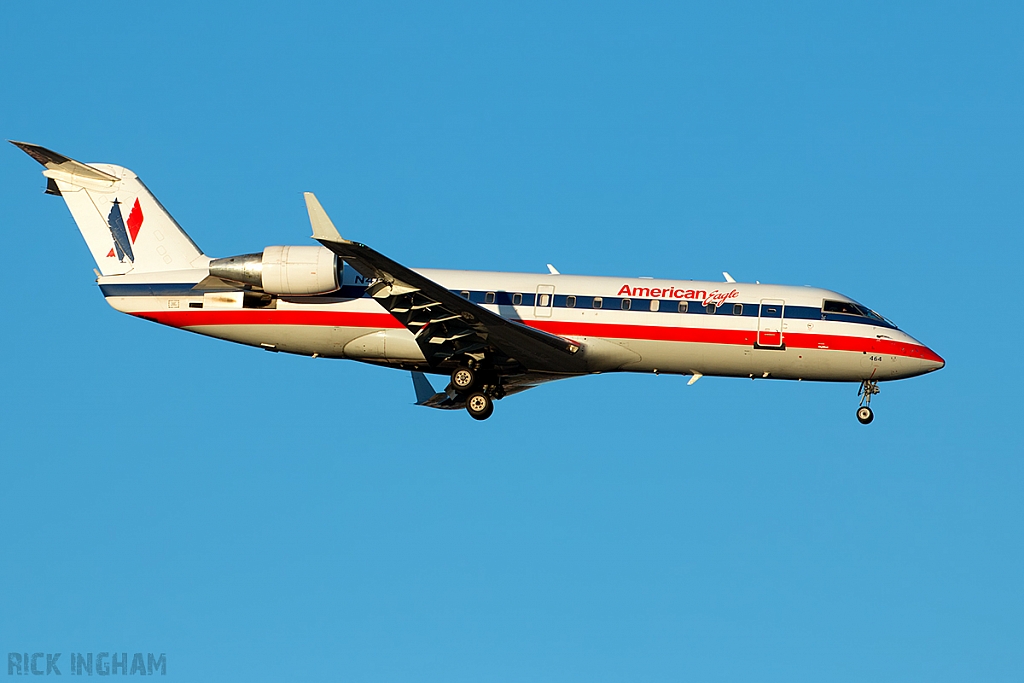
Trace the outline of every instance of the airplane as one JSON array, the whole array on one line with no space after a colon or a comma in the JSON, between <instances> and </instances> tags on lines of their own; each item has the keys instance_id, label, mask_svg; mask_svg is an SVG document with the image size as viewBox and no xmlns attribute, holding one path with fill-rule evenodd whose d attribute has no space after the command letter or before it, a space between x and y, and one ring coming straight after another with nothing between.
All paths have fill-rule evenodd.
<instances>
[{"instance_id":1,"label":"airplane","mask_svg":"<svg viewBox=\"0 0 1024 683\"><path fill-rule=\"evenodd\" d=\"M411 371L417 405L440 409L464 409L476 420L488 419L496 401L549 381L591 374L624 372L684 375L690 385L704 376L859 383L857 418L863 425L872 422L871 398L879 393L878 382L920 376L945 367L943 358L875 311L835 291L810 287L737 282L726 272L724 282L564 275L549 264L545 274L408 268L361 243L343 238L312 192L303 194L316 246L268 246L261 252L214 259L204 254L133 172L118 165L79 162L32 143L9 141L45 167L46 194L63 197L97 265L97 283L108 304L115 309L144 320L272 351L326 358L347 359ZM427 374L447 376L448 385L436 392Z\"/></svg>"}]
</instances>

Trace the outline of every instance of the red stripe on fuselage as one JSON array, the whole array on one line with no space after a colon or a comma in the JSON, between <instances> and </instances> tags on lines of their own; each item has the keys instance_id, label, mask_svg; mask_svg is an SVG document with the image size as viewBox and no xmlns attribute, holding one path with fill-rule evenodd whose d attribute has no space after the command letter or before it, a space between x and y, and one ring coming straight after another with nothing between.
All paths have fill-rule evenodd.
<instances>
[{"instance_id":1,"label":"red stripe on fuselage","mask_svg":"<svg viewBox=\"0 0 1024 683\"><path fill-rule=\"evenodd\" d=\"M528 321L529 326L560 336L591 336L609 338L755 346L757 339L757 330L745 330L627 325L622 324L582 323L554 321ZM926 347L920 345L892 340L852 336L785 332L781 335L787 348L799 348L863 352L910 357L943 362L939 356Z\"/></svg>"},{"instance_id":2,"label":"red stripe on fuselage","mask_svg":"<svg viewBox=\"0 0 1024 683\"><path fill-rule=\"evenodd\" d=\"M241 325L279 325L347 327L390 329L404 329L403 325L388 313L259 309L228 310L186 310L131 313L138 317L162 324L180 328ZM528 326L563 337L591 336L604 338L755 346L757 330L722 329L534 320L523 322ZM926 347L908 342L855 336L783 332L783 340L787 348L864 352L908 357L940 362L944 360Z\"/></svg>"}]
</instances>

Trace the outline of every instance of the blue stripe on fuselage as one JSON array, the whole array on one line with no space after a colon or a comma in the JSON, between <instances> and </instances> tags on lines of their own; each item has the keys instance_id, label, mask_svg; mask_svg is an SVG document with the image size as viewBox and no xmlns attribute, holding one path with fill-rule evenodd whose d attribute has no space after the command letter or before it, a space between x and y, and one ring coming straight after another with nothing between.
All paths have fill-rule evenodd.
<instances>
[{"instance_id":1,"label":"blue stripe on fuselage","mask_svg":"<svg viewBox=\"0 0 1024 683\"><path fill-rule=\"evenodd\" d=\"M100 289L105 297L154 296L202 296L205 292L224 291L199 289L192 283L150 283L146 284L101 284ZM569 308L567 300L574 296L576 309L593 309L594 299L602 299L601 310L650 313L651 299L624 297L598 297L586 295L571 295L555 294L553 303L555 308ZM886 321L844 314L825 313L818 307L785 305L784 318L789 319L820 320L872 325L894 329L899 329ZM533 293L521 293L521 303L513 304L513 298L517 293L501 291L450 290L454 294L461 296L468 291L470 302L481 305L533 307L537 296ZM702 301L673 299L659 299L659 309L656 313L679 315L709 315ZM759 314L759 304L730 301L719 306L713 315L757 318ZM327 303L365 297L365 285L346 285L336 292L315 297L317 303ZM631 302L629 310L623 311L622 302L627 299ZM678 311L679 303L687 303L687 310L683 312ZM493 294L493 301L487 301L488 294ZM314 297L300 297L311 301ZM742 307L738 310L733 307L737 304Z\"/></svg>"},{"instance_id":2,"label":"blue stripe on fuselage","mask_svg":"<svg viewBox=\"0 0 1024 683\"><path fill-rule=\"evenodd\" d=\"M113 296L118 297L143 296L180 296L185 297L192 296L197 297L209 292L236 291L242 290L204 289L197 289L197 283L145 283L141 284L99 284L101 291L105 297ZM347 300L361 297L365 295L366 286L346 286L328 295L316 297L320 300L327 298L342 300ZM305 299L313 297L301 297Z\"/></svg>"}]
</instances>

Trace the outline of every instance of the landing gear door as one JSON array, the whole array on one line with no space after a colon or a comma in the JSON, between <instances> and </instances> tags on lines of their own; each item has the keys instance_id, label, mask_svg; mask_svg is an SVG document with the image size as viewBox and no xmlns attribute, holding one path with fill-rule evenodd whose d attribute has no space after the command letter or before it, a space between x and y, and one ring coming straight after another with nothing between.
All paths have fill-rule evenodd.
<instances>
[{"instance_id":1,"label":"landing gear door","mask_svg":"<svg viewBox=\"0 0 1024 683\"><path fill-rule=\"evenodd\" d=\"M783 326L785 302L782 300L762 299L760 303L756 347L779 349L784 348L783 337Z\"/></svg>"},{"instance_id":2,"label":"landing gear door","mask_svg":"<svg viewBox=\"0 0 1024 683\"><path fill-rule=\"evenodd\" d=\"M539 285L536 290L535 307L534 313L536 317L551 317L553 308L555 287L551 285Z\"/></svg>"}]
</instances>

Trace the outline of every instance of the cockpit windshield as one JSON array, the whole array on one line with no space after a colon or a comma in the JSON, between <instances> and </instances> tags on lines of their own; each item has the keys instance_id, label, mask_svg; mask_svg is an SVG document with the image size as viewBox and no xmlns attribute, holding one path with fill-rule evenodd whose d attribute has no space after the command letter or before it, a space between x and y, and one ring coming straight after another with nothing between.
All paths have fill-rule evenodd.
<instances>
[{"instance_id":1,"label":"cockpit windshield","mask_svg":"<svg viewBox=\"0 0 1024 683\"><path fill-rule=\"evenodd\" d=\"M871 309L865 308L867 307L862 307L866 312L869 318L882 322L886 324L895 329L898 329L897 325L889 319Z\"/></svg>"},{"instance_id":2,"label":"cockpit windshield","mask_svg":"<svg viewBox=\"0 0 1024 683\"><path fill-rule=\"evenodd\" d=\"M896 325L881 315L863 305L847 301L824 300L822 308L823 314L835 314L864 317L895 328Z\"/></svg>"}]
</instances>

